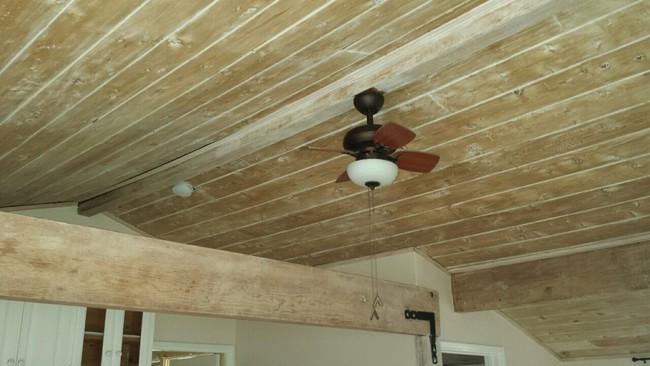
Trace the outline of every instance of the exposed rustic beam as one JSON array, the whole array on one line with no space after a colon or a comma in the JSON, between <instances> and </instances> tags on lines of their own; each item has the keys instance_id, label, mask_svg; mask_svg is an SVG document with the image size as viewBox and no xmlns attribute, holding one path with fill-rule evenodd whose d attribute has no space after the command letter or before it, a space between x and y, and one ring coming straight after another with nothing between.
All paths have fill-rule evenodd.
<instances>
[{"instance_id":1,"label":"exposed rustic beam","mask_svg":"<svg viewBox=\"0 0 650 366\"><path fill-rule=\"evenodd\" d=\"M380 280L377 285L383 304L379 309L379 320L371 320L373 296L371 278L210 249L0 212L0 269L0 298L61 303L96 307L197 314L362 329L420 335L429 334L429 323L404 319L404 309L438 312L438 295L434 290Z\"/></svg>"},{"instance_id":2,"label":"exposed rustic beam","mask_svg":"<svg viewBox=\"0 0 650 366\"><path fill-rule=\"evenodd\" d=\"M569 5L565 2L546 0L494 0L481 5L427 34L333 83L275 112L265 116L236 132L222 139L175 160L114 186L109 191L80 203L79 214L93 215L183 180L250 153L252 149L261 149L310 128L350 109L352 96L368 87L375 86L383 90L392 90L408 84L422 74L467 56L490 44L509 36Z\"/></svg>"},{"instance_id":3,"label":"exposed rustic beam","mask_svg":"<svg viewBox=\"0 0 650 366\"><path fill-rule=\"evenodd\" d=\"M633 244L529 262L467 272L452 275L454 306L456 311L475 311L493 309L505 309L525 305L537 304L549 301L582 298L607 294L621 294L631 291L644 291L650 294L650 240Z\"/></svg>"}]
</instances>

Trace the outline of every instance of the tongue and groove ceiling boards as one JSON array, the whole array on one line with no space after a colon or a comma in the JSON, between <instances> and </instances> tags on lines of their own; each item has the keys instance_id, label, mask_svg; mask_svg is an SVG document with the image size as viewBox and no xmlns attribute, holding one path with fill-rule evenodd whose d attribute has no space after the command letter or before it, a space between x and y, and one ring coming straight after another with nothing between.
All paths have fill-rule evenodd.
<instances>
[{"instance_id":1,"label":"tongue and groove ceiling boards","mask_svg":"<svg viewBox=\"0 0 650 366\"><path fill-rule=\"evenodd\" d=\"M460 278L491 269L494 283L506 284L498 276L530 279L531 289L546 288L546 296L526 297L494 305L562 359L650 353L649 286L642 261L618 260L632 253L646 259L650 240L650 83L650 1L396 1L234 1L42 1L17 0L0 2L0 207L76 202L82 215L105 212L156 238L310 265L322 265L369 255L367 192L354 184L333 182L353 158L300 147L339 149L345 132L365 121L351 103L354 95L373 86L385 92L384 108L374 116L375 123L397 122L418 134L407 149L434 153L442 158L431 174L400 172L394 185L376 189L373 236L380 252L415 248ZM581 275L544 285L544 280L524 273L520 263L529 263L528 270L571 256L570 264L597 275L599 263L587 255L603 251L621 271L616 278L626 284L559 298L563 286L580 286ZM192 196L183 199L172 194L171 185L184 179L197 187ZM481 288L457 287L457 298L480 297Z\"/></svg>"}]
</instances>

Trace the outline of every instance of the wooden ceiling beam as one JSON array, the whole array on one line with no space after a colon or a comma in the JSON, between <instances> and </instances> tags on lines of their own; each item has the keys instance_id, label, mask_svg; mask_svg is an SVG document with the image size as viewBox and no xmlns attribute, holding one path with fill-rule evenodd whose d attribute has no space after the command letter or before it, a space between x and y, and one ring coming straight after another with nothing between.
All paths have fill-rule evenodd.
<instances>
[{"instance_id":1,"label":"wooden ceiling beam","mask_svg":"<svg viewBox=\"0 0 650 366\"><path fill-rule=\"evenodd\" d=\"M559 300L593 297L608 294L613 295L639 291L650 294L650 267L646 266L650 259L650 240L633 244L529 262L509 265L461 273L452 274L452 286L455 311L464 312L497 309L504 309Z\"/></svg>"},{"instance_id":2,"label":"wooden ceiling beam","mask_svg":"<svg viewBox=\"0 0 650 366\"><path fill-rule=\"evenodd\" d=\"M424 71L440 67L471 54L484 47L508 36L567 7L567 2L522 0L502 0L485 3L377 60L353 72L325 87L219 140L182 157L111 187L109 191L79 203L79 214L93 215L157 190L210 169L251 153L251 149L260 149L299 133L350 109L350 98L360 91L372 86L385 90L392 90L405 85L414 80Z\"/></svg>"},{"instance_id":3,"label":"wooden ceiling beam","mask_svg":"<svg viewBox=\"0 0 650 366\"><path fill-rule=\"evenodd\" d=\"M143 311L183 313L361 329L419 335L429 334L429 322L407 320L403 314L406 309L439 313L438 294L430 289L380 280L376 284L384 305L378 309L380 319L372 321L373 285L371 278L193 246L0 212L0 268L8 269L0 272L0 298L107 308L122 308Z\"/></svg>"}]
</instances>

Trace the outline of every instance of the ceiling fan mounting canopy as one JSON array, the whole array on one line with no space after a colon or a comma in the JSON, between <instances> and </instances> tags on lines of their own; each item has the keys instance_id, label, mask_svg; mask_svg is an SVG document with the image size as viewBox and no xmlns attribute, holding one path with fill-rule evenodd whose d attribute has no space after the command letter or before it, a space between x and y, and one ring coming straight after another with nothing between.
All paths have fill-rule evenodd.
<instances>
[{"instance_id":1,"label":"ceiling fan mounting canopy","mask_svg":"<svg viewBox=\"0 0 650 366\"><path fill-rule=\"evenodd\" d=\"M353 103L355 107L360 113L371 117L375 114L379 112L383 106L384 102L384 98L383 93L375 88L371 88L358 94L354 96ZM371 120L368 124L371 124Z\"/></svg>"}]
</instances>

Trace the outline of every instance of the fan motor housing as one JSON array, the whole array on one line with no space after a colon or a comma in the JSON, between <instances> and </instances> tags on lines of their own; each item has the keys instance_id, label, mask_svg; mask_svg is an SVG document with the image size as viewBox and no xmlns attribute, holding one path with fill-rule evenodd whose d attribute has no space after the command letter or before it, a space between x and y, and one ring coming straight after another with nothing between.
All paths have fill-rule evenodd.
<instances>
[{"instance_id":1,"label":"fan motor housing","mask_svg":"<svg viewBox=\"0 0 650 366\"><path fill-rule=\"evenodd\" d=\"M343 140L343 146L346 151L367 152L374 150L375 144L373 140L375 133L382 125L376 124L367 124L352 128L346 133Z\"/></svg>"}]
</instances>

